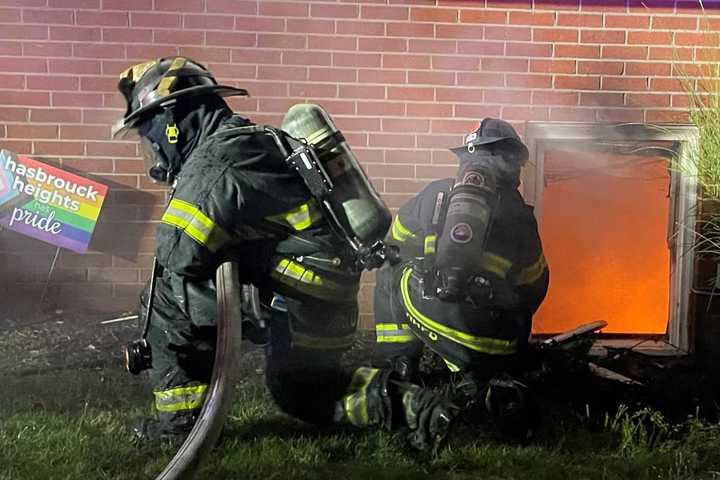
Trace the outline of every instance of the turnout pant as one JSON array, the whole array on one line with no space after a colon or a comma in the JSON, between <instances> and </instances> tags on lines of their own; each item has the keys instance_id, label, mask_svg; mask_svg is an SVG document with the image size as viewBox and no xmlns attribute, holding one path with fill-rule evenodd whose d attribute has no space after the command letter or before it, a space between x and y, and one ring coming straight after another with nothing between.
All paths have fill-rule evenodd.
<instances>
[{"instance_id":1,"label":"turnout pant","mask_svg":"<svg viewBox=\"0 0 720 480\"><path fill-rule=\"evenodd\" d=\"M343 371L340 365L340 355L352 345L357 322L357 306L356 302L340 303L300 297L284 299L284 307L271 309L269 326L270 330L269 341L266 347L266 381L271 394L280 408L289 414L308 422L321 424L332 421L335 403L343 394L351 381L351 373ZM216 293L213 281L191 282L186 278L165 271L162 276L157 278L151 323L148 339L152 352L152 366L150 376L158 418L171 430L187 428L192 425L203 404L212 373L216 340ZM147 288L141 298L143 310L147 304Z\"/></svg>"},{"instance_id":2,"label":"turnout pant","mask_svg":"<svg viewBox=\"0 0 720 480\"><path fill-rule=\"evenodd\" d=\"M498 371L509 371L514 369L518 362L518 354L525 346L530 332L531 320L530 313L519 309L513 310L478 308L467 302L446 302L433 296L423 297L421 279L410 264L385 267L378 272L374 298L376 341L373 357L376 365L395 366L399 363L408 362L416 368L424 345L439 355L453 372L471 372L487 379Z\"/></svg>"}]
</instances>

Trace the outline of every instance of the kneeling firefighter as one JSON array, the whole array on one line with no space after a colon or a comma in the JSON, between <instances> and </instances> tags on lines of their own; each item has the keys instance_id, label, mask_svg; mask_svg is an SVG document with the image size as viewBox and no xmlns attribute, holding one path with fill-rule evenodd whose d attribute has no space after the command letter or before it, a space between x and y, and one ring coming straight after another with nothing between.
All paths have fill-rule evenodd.
<instances>
[{"instance_id":1,"label":"kneeling firefighter","mask_svg":"<svg viewBox=\"0 0 720 480\"><path fill-rule=\"evenodd\" d=\"M389 370L361 368L349 372L340 367L340 355L351 346L357 323L357 296L361 271L381 265L389 252L381 242L391 223L390 213L367 179L344 138L325 111L314 105L296 105L287 113L282 130L255 124L231 111L222 97L247 94L246 90L218 84L207 69L193 60L180 57L151 61L131 67L121 74L119 88L127 102L127 112L114 128L114 133L137 132L151 179L172 185L169 202L158 227L154 279L141 297L142 305L149 305L147 335L127 348L128 369L135 374L149 367L157 415L138 424L133 431L138 438L181 440L189 433L206 398L216 342L216 301L215 270L223 261L232 260L240 264L240 283L253 286L260 300L251 339L266 345L266 382L275 401L287 413L315 425L336 422L411 428L418 445L442 430L449 406L437 395L400 380Z\"/></svg>"},{"instance_id":2,"label":"kneeling firefighter","mask_svg":"<svg viewBox=\"0 0 720 480\"><path fill-rule=\"evenodd\" d=\"M501 431L515 437L527 436L532 421L526 386L512 377L521 365L519 361L530 334L532 316L546 296L549 276L532 208L525 204L518 190L521 166L527 161L528 151L510 124L499 119L485 118L476 131L466 137L464 146L451 149L460 162L457 177L432 182L400 209L392 225L389 243L399 246L402 262L395 266L386 266L378 271L374 299L376 326L375 364L390 366L410 380L416 375L423 344L438 354L452 371L459 373L459 390L466 399L485 404Z\"/></svg>"}]
</instances>

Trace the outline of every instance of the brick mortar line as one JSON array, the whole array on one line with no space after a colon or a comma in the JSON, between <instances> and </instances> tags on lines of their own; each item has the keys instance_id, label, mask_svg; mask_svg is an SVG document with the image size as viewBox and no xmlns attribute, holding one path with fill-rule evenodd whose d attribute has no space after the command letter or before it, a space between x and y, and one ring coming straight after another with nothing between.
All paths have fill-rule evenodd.
<instances>
[{"instance_id":1,"label":"brick mortar line","mask_svg":"<svg viewBox=\"0 0 720 480\"><path fill-rule=\"evenodd\" d=\"M298 52L313 53L318 52L344 54L423 56L438 57L449 56L466 58L477 58L479 54L456 52L429 52L407 51L359 50L360 49L348 50L317 49L282 47L268 47L216 46L212 45L202 46L192 45L193 48L206 49L229 49L230 53L234 50L243 50L252 49L260 51L278 52ZM492 44L501 44L551 46L559 45L564 46L635 47L666 48L674 48L679 50L696 49L714 49L718 46L700 44L680 45L661 43L654 44L600 43L565 41L501 40L493 40ZM81 57L72 55L56 56L51 57L28 54L4 55L0 58L12 59L25 58L32 59L36 58L51 61L65 59L107 61L133 60L129 58L93 57ZM73 46L94 45L121 45L138 48L166 45L162 43L131 43L92 41L90 42L73 42ZM261 66L284 65L288 64L257 64L249 62L215 61L211 63L222 64L249 64ZM505 53L485 53L484 56L493 57L506 57ZM481 42L483 39L466 39L464 40L452 40L456 42ZM44 40L45 43L67 44L67 41L54 40ZM541 58L581 58L579 57L537 57ZM324 65L306 65L310 67L321 67ZM88 75L101 75L99 74L84 74ZM0 42L5 41L0 37Z\"/></svg>"},{"instance_id":2,"label":"brick mortar line","mask_svg":"<svg viewBox=\"0 0 720 480\"><path fill-rule=\"evenodd\" d=\"M380 39L403 39L468 40L493 40L484 36L480 38L463 38L438 36L436 31L433 36L394 35L385 33L381 35L365 35L354 33L335 32L250 30L244 28L234 29L204 27L198 28L151 26L126 26L80 25L42 23L35 24L25 23L21 25L34 26L64 28L78 27L95 29L101 33L105 30L134 30L154 32L211 32L249 34L272 36L303 36L309 35L350 37ZM513 24L468 24L464 23L460 24L425 23L413 21L404 22L369 22L385 25L392 23L407 25L417 25L430 24L434 26L456 26L460 27L497 28L506 27L514 29L525 29L533 31L553 30L558 31L575 31L642 32L646 33L659 32L677 32L700 33L711 35L720 33L720 28L711 30L703 29L698 24L694 29L684 28L679 29L671 27L653 28L652 26L642 27L563 25ZM5 40L28 41L64 41L48 38L11 38ZM18 26L17 22L2 22L0 26ZM102 39L93 40L75 40L82 43L97 42L102 42ZM665 18L678 18L673 15ZM694 17L699 19L699 24L702 17Z\"/></svg>"}]
</instances>

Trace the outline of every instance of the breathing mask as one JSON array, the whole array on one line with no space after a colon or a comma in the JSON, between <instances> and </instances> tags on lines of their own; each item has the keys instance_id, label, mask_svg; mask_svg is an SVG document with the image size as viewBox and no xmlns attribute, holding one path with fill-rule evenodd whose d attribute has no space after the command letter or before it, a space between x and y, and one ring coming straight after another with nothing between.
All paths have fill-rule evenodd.
<instances>
[{"instance_id":1,"label":"breathing mask","mask_svg":"<svg viewBox=\"0 0 720 480\"><path fill-rule=\"evenodd\" d=\"M169 158L171 156L166 153L167 149L174 148L178 141L179 130L173 121L166 121L165 116L161 116L145 122L138 127L138 133L140 137L141 151L146 170L149 176L154 182L172 184L175 178L176 170ZM168 145L163 149L163 143Z\"/></svg>"}]
</instances>

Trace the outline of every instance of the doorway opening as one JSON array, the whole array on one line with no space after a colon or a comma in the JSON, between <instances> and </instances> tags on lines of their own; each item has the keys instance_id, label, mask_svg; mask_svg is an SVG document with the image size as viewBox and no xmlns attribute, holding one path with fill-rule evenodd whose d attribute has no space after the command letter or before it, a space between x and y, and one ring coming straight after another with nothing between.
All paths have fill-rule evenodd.
<instances>
[{"instance_id":1,"label":"doorway opening","mask_svg":"<svg viewBox=\"0 0 720 480\"><path fill-rule=\"evenodd\" d=\"M693 248L697 186L690 154L697 146L697 130L691 125L548 123L528 123L526 136L531 158L523 172L523 194L527 202L533 204L551 274L548 296L534 318L533 333L539 335L555 334L595 320L605 320L608 324L602 335L603 342L618 344L642 344L642 349L665 353L683 353L691 350L688 304L693 272Z\"/></svg>"}]
</instances>

